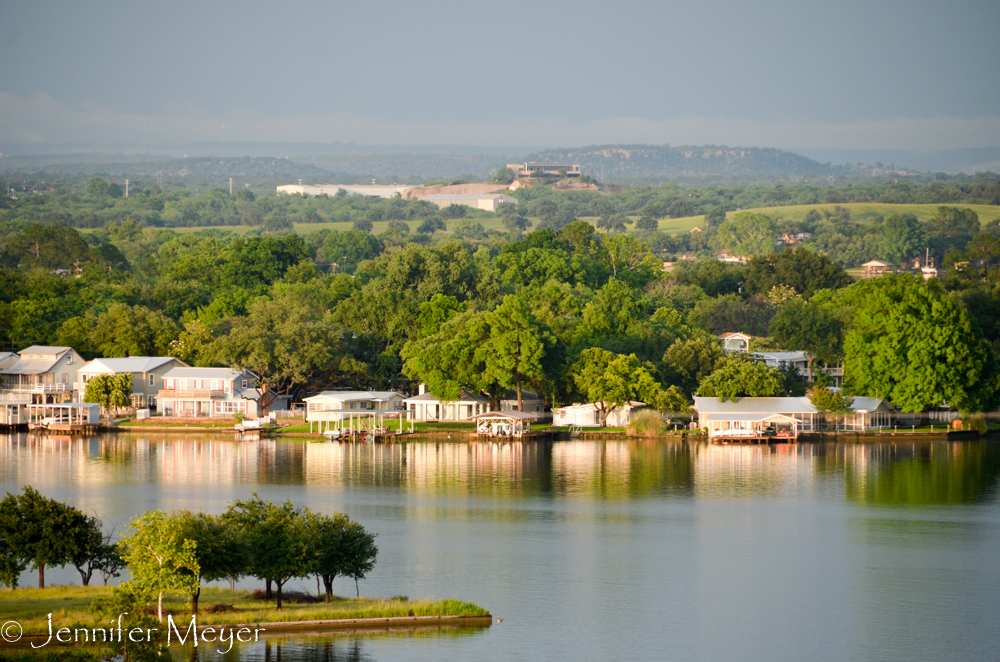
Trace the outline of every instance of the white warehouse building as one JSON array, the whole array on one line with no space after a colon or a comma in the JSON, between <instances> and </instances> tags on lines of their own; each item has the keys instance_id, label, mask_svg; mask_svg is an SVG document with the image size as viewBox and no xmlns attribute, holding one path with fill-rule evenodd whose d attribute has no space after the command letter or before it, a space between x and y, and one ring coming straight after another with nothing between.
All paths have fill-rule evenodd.
<instances>
[{"instance_id":1,"label":"white warehouse building","mask_svg":"<svg viewBox=\"0 0 1000 662\"><path fill-rule=\"evenodd\" d=\"M423 196L421 199L435 204L442 209L454 204L467 206L488 211L495 212L500 204L508 203L516 206L518 202L517 198L501 194L434 194Z\"/></svg>"}]
</instances>

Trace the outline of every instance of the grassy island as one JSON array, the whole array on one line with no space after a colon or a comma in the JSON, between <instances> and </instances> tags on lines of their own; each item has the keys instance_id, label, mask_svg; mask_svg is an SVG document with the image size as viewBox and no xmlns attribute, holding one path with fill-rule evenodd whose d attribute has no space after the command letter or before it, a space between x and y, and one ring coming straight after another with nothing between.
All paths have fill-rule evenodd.
<instances>
[{"instance_id":1,"label":"grassy island","mask_svg":"<svg viewBox=\"0 0 1000 662\"><path fill-rule=\"evenodd\" d=\"M253 591L203 587L197 618L198 625L223 625L243 623L292 623L305 621L422 616L488 616L489 612L475 604L454 599L436 600L410 600L403 595L386 599L333 597L329 603L315 596L298 593L286 594L282 610L277 610L274 601L264 601ZM42 589L28 588L13 590L0 590L0 623L15 619L22 627L25 635L47 632L49 612L55 627L93 626L97 618L88 611L93 598L110 593L111 587L55 586ZM191 615L190 602L179 593L164 596L164 618L171 613L179 623L181 618L189 623Z\"/></svg>"}]
</instances>

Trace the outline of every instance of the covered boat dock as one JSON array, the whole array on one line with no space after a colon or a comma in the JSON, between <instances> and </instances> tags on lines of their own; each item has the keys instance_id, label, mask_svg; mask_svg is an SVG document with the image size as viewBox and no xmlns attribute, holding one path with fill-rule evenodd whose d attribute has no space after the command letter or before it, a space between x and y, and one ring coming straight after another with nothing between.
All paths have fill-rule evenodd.
<instances>
[{"instance_id":1,"label":"covered boat dock","mask_svg":"<svg viewBox=\"0 0 1000 662\"><path fill-rule=\"evenodd\" d=\"M29 430L58 432L81 433L88 434L97 432L100 422L100 405L91 403L60 403L56 404L33 404L27 405L28 421Z\"/></svg>"},{"instance_id":2,"label":"covered boat dock","mask_svg":"<svg viewBox=\"0 0 1000 662\"><path fill-rule=\"evenodd\" d=\"M535 437L539 434L531 431L531 422L538 419L534 414L518 411L498 411L478 415L472 418L476 424L476 435L480 437L497 438L525 439Z\"/></svg>"}]
</instances>

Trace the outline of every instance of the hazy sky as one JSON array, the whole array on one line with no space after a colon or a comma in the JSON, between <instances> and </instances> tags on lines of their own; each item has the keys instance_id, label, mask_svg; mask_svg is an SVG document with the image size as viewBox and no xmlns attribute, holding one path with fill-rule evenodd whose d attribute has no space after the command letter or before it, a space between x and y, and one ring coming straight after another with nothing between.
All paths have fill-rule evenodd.
<instances>
[{"instance_id":1,"label":"hazy sky","mask_svg":"<svg viewBox=\"0 0 1000 662\"><path fill-rule=\"evenodd\" d=\"M197 141L257 141L566 146L618 142L897 149L1000 146L1000 1L947 2L855 0L799 1L600 2L543 0L531 2L279 2L5 2L0 7L0 151L15 151L18 143L101 145L141 150L144 122L150 147Z\"/></svg>"}]
</instances>

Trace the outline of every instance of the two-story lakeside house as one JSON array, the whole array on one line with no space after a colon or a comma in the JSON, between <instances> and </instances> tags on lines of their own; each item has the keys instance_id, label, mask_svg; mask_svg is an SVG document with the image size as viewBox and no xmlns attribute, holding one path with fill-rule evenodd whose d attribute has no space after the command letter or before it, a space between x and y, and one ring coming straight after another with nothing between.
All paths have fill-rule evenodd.
<instances>
[{"instance_id":1,"label":"two-story lakeside house","mask_svg":"<svg viewBox=\"0 0 1000 662\"><path fill-rule=\"evenodd\" d=\"M16 354L7 356L0 365L0 392L31 396L31 402L38 404L54 403L74 400L73 394L79 368L86 362L75 350L69 347L31 346Z\"/></svg>"},{"instance_id":2,"label":"two-story lakeside house","mask_svg":"<svg viewBox=\"0 0 1000 662\"><path fill-rule=\"evenodd\" d=\"M186 363L172 357L128 357L126 358L99 358L88 362L79 369L79 379L76 387L80 401L84 397L87 381L99 375L131 374L133 384L131 398L133 408L139 409L143 408L156 409L159 392L164 388L163 376L174 368L188 367Z\"/></svg>"},{"instance_id":3,"label":"two-story lakeside house","mask_svg":"<svg viewBox=\"0 0 1000 662\"><path fill-rule=\"evenodd\" d=\"M249 373L226 368L208 368L174 367L162 375L163 387L158 393L157 406L163 416L196 417L231 417L238 413L254 419L260 415L259 401L261 393L253 385L253 376ZM287 399L277 399L272 403L271 410L287 407Z\"/></svg>"}]
</instances>

